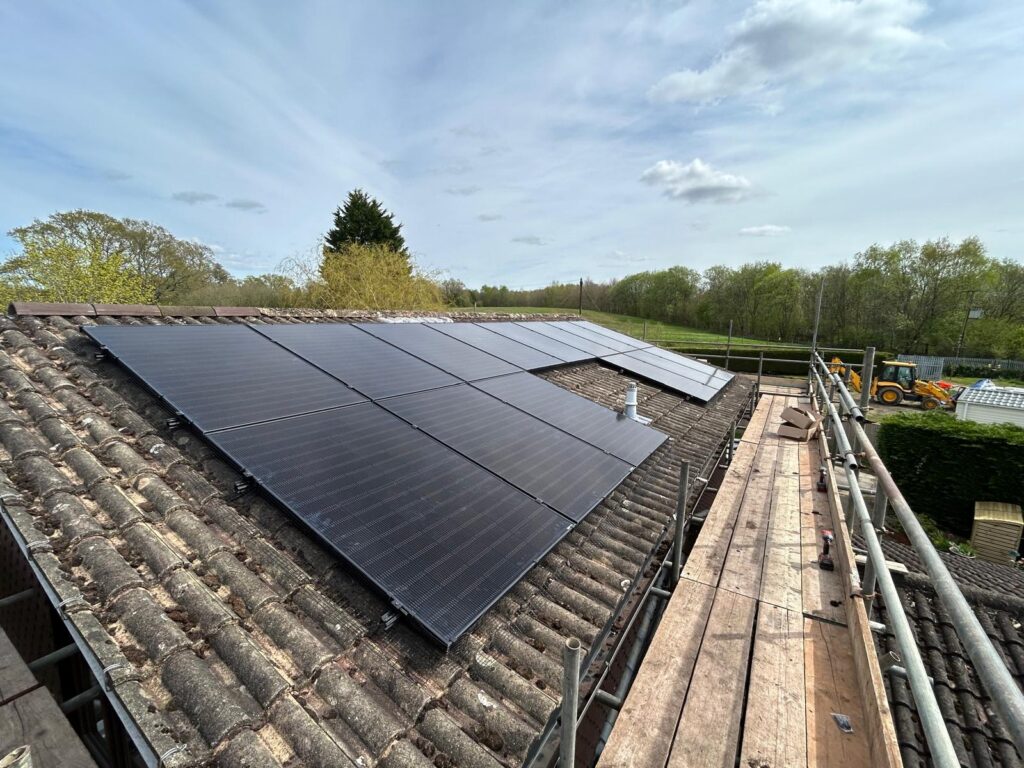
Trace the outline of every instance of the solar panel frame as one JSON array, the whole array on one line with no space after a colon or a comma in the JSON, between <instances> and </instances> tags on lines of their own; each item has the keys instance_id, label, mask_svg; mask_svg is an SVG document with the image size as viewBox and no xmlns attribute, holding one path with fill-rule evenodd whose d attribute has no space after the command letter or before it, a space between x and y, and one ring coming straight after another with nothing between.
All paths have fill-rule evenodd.
<instances>
[{"instance_id":1,"label":"solar panel frame","mask_svg":"<svg viewBox=\"0 0 1024 768\"><path fill-rule=\"evenodd\" d=\"M391 599L393 605L446 647L460 637L572 529L571 521L373 403L362 403L347 408L222 431L206 436L223 454L253 477L259 487L318 537L328 547ZM432 552L438 556L431 560L417 553Z\"/></svg>"},{"instance_id":2,"label":"solar panel frame","mask_svg":"<svg viewBox=\"0 0 1024 768\"><path fill-rule=\"evenodd\" d=\"M635 466L640 465L667 439L667 435L536 376L525 372L475 382L473 386L543 421Z\"/></svg>"},{"instance_id":3,"label":"solar panel frame","mask_svg":"<svg viewBox=\"0 0 1024 768\"><path fill-rule=\"evenodd\" d=\"M590 331L620 342L634 349L645 349L654 345L650 342L644 341L586 320L572 321L577 325L584 327Z\"/></svg>"},{"instance_id":4,"label":"solar panel frame","mask_svg":"<svg viewBox=\"0 0 1024 768\"><path fill-rule=\"evenodd\" d=\"M618 350L611 347L582 337L564 330L547 322L542 321L529 323L517 322L522 327L527 327L534 332L573 347L587 354L590 359L601 357L607 355L615 354Z\"/></svg>"},{"instance_id":5,"label":"solar panel frame","mask_svg":"<svg viewBox=\"0 0 1024 768\"><path fill-rule=\"evenodd\" d=\"M243 324L218 325L83 326L85 333L159 397L180 417L204 432L346 406L365 401L365 397ZM238 367L249 374L239 376Z\"/></svg>"},{"instance_id":6,"label":"solar panel frame","mask_svg":"<svg viewBox=\"0 0 1024 768\"><path fill-rule=\"evenodd\" d=\"M617 352L633 351L639 347L635 344L620 341L604 335L589 328L584 321L548 321L547 325L570 333L590 342L610 348Z\"/></svg>"},{"instance_id":7,"label":"solar panel frame","mask_svg":"<svg viewBox=\"0 0 1024 768\"><path fill-rule=\"evenodd\" d=\"M637 359L643 359L655 365L699 380L703 377L704 383L711 384L716 380L720 380L725 384L733 378L733 374L710 364L665 349L653 347L635 351Z\"/></svg>"},{"instance_id":8,"label":"solar panel frame","mask_svg":"<svg viewBox=\"0 0 1024 768\"><path fill-rule=\"evenodd\" d=\"M457 322L432 324L428 327L441 333L448 335L520 368L526 370L539 370L564 364L562 360L515 340L493 332L480 325L469 323Z\"/></svg>"},{"instance_id":9,"label":"solar panel frame","mask_svg":"<svg viewBox=\"0 0 1024 768\"><path fill-rule=\"evenodd\" d=\"M607 364L670 389L705 402L710 402L718 393L721 389L672 372L640 359L632 357L633 353L620 353L615 355L604 357L600 359Z\"/></svg>"},{"instance_id":10,"label":"solar panel frame","mask_svg":"<svg viewBox=\"0 0 1024 768\"><path fill-rule=\"evenodd\" d=\"M574 521L579 522L634 470L632 465L507 404L466 383L445 389L405 395L381 401L380 405Z\"/></svg>"},{"instance_id":11,"label":"solar panel frame","mask_svg":"<svg viewBox=\"0 0 1024 768\"><path fill-rule=\"evenodd\" d=\"M486 328L492 332L514 340L558 359L565 363L577 363L594 359L594 356L579 349L536 332L529 328L532 323L500 322L475 323L480 327Z\"/></svg>"},{"instance_id":12,"label":"solar panel frame","mask_svg":"<svg viewBox=\"0 0 1024 768\"><path fill-rule=\"evenodd\" d=\"M348 323L304 324L252 325L253 329L373 400L456 384L462 380Z\"/></svg>"},{"instance_id":13,"label":"solar panel frame","mask_svg":"<svg viewBox=\"0 0 1024 768\"><path fill-rule=\"evenodd\" d=\"M469 381L516 372L519 368L486 352L475 348L464 342L429 328L430 323L357 323L356 327L464 381Z\"/></svg>"}]
</instances>

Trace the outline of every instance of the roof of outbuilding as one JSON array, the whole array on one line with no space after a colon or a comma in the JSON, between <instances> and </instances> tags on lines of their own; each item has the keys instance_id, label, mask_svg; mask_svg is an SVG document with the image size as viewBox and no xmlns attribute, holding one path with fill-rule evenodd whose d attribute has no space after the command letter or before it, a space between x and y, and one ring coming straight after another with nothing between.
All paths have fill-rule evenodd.
<instances>
[{"instance_id":1,"label":"roof of outbuilding","mask_svg":"<svg viewBox=\"0 0 1024 768\"><path fill-rule=\"evenodd\" d=\"M258 495L234 493L239 475L190 430L167 425L168 412L116 364L95 359L96 348L80 330L81 323L165 323L292 322L333 317L375 319L367 314L266 311L242 317L223 312L178 314L134 308L16 306L17 318L0 317L0 492L7 524L13 526L91 649L109 671L109 682L153 750L168 765L191 765L213 760L224 765L496 766L521 764L535 748L559 700L562 644L572 634L600 653L633 584L641 580L672 516L681 460L704 468L748 399L750 383L738 378L707 408L641 383L639 410L672 438L661 446L446 654L402 622L382 633L378 623L387 606L276 506ZM593 362L547 371L547 379L609 407L620 407L626 378Z\"/></svg>"},{"instance_id":2,"label":"roof of outbuilding","mask_svg":"<svg viewBox=\"0 0 1024 768\"><path fill-rule=\"evenodd\" d=\"M1021 768L1024 764L999 719L947 614L912 548L888 540L882 544L887 557L904 563L912 572L904 575L894 574L903 605L912 627L926 667L933 680L937 700L962 765L971 768ZM1014 568L952 555L943 558L993 644L999 652L1018 685L1024 688L1024 573ZM908 681L895 675L886 675L886 685L905 768L924 768L931 764ZM881 654L897 648L894 636L889 632L876 636ZM887 624L886 612L880 605L874 618Z\"/></svg>"},{"instance_id":3,"label":"roof of outbuilding","mask_svg":"<svg viewBox=\"0 0 1024 768\"><path fill-rule=\"evenodd\" d=\"M1018 409L1024 409L1024 388L1012 388L992 387L990 388L966 388L959 397L957 402L972 404Z\"/></svg>"}]
</instances>

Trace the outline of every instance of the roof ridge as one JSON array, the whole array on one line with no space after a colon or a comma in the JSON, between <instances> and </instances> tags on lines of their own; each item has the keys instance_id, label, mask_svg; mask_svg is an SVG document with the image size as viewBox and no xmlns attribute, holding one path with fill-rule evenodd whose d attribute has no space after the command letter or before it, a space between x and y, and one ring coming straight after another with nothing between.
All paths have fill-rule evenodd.
<instances>
[{"instance_id":1,"label":"roof ridge","mask_svg":"<svg viewBox=\"0 0 1024 768\"><path fill-rule=\"evenodd\" d=\"M958 587L970 603L998 610L1012 612L1024 616L1024 599L1011 594L973 586L968 584L958 583ZM900 582L919 591L936 594L933 580L927 575L914 572L904 573L894 572L894 576Z\"/></svg>"},{"instance_id":2,"label":"roof ridge","mask_svg":"<svg viewBox=\"0 0 1024 768\"><path fill-rule=\"evenodd\" d=\"M13 316L83 316L87 317L106 316L222 317L317 317L349 319L354 318L411 317L439 317L487 319L513 317L541 317L552 320L573 319L576 315L521 312L482 312L453 310L379 310L295 308L276 308L245 306L224 306L51 302L26 302L14 301L8 305L7 314Z\"/></svg>"}]
</instances>

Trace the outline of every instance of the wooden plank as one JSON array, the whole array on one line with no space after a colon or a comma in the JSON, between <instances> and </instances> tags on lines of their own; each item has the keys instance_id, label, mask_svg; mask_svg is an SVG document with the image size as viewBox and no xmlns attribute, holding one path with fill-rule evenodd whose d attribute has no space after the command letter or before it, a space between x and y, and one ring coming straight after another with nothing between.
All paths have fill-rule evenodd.
<instances>
[{"instance_id":1,"label":"wooden plank","mask_svg":"<svg viewBox=\"0 0 1024 768\"><path fill-rule=\"evenodd\" d=\"M0 707L0 757L19 746L27 744L31 746L32 768L96 768L95 764L47 689L37 688Z\"/></svg>"},{"instance_id":2,"label":"wooden plank","mask_svg":"<svg viewBox=\"0 0 1024 768\"><path fill-rule=\"evenodd\" d=\"M767 442L780 440L777 432L778 428L783 422L781 415L782 410L795 402L795 399L787 396L777 395L772 398L769 411L760 443L764 444Z\"/></svg>"},{"instance_id":3,"label":"wooden plank","mask_svg":"<svg viewBox=\"0 0 1024 768\"><path fill-rule=\"evenodd\" d=\"M755 766L802 766L807 764L806 700L804 666L804 618L801 613L761 603L758 612L739 766Z\"/></svg>"},{"instance_id":4,"label":"wooden plank","mask_svg":"<svg viewBox=\"0 0 1024 768\"><path fill-rule=\"evenodd\" d=\"M777 441L766 441L759 448L755 463L748 480L748 486L740 507L718 585L720 589L726 589L756 599L759 595L772 496L772 490L779 447Z\"/></svg>"},{"instance_id":5,"label":"wooden plank","mask_svg":"<svg viewBox=\"0 0 1024 768\"><path fill-rule=\"evenodd\" d=\"M743 442L747 442L756 444L760 442L771 408L773 397L772 395L763 395L758 402L740 439Z\"/></svg>"},{"instance_id":6,"label":"wooden plank","mask_svg":"<svg viewBox=\"0 0 1024 768\"><path fill-rule=\"evenodd\" d=\"M871 761L867 730L850 640L846 628L813 619L804 618L804 662L806 681L806 708L807 765L821 768L877 765ZM843 714L850 718L854 733L842 733L831 713Z\"/></svg>"},{"instance_id":7,"label":"wooden plank","mask_svg":"<svg viewBox=\"0 0 1024 768\"><path fill-rule=\"evenodd\" d=\"M890 572L905 574L910 572L908 568L901 562L889 560L885 560L886 566ZM855 555L855 561L858 566L865 566L867 561L867 555Z\"/></svg>"},{"instance_id":8,"label":"wooden plank","mask_svg":"<svg viewBox=\"0 0 1024 768\"><path fill-rule=\"evenodd\" d=\"M742 595L720 589L716 593L714 602L668 762L669 768L733 768L739 743L739 733L745 693L756 601ZM634 765L645 765L637 761Z\"/></svg>"},{"instance_id":9,"label":"wooden plank","mask_svg":"<svg viewBox=\"0 0 1024 768\"><path fill-rule=\"evenodd\" d=\"M744 444L737 451L716 495L700 533L684 566L683 575L689 579L713 586L717 586L729 544L732 538L738 510L748 489L748 476L752 468L756 447L752 444Z\"/></svg>"},{"instance_id":10,"label":"wooden plank","mask_svg":"<svg viewBox=\"0 0 1024 768\"><path fill-rule=\"evenodd\" d=\"M801 560L802 601L804 615L815 616L843 624L847 624L845 604L848 598L841 572L837 570L829 571L823 570L817 565L822 541L821 530L834 530L828 494L816 491L818 471L820 464L818 444L816 439L800 447L800 503L802 555Z\"/></svg>"},{"instance_id":11,"label":"wooden plank","mask_svg":"<svg viewBox=\"0 0 1024 768\"><path fill-rule=\"evenodd\" d=\"M779 459L773 485L770 516L760 591L760 600L802 614L802 555L800 504L800 445L793 443L781 443L779 447Z\"/></svg>"},{"instance_id":12,"label":"wooden plank","mask_svg":"<svg viewBox=\"0 0 1024 768\"><path fill-rule=\"evenodd\" d=\"M846 614L848 623L847 629L853 652L854 665L863 708L873 766L902 766L893 722L863 601L859 598L847 600ZM837 569L852 592L860 590L860 580L850 542L850 535L843 517L834 468L826 463L826 479L829 490L829 501L833 518L836 538L835 555ZM824 456L827 449L823 435L819 435L818 449Z\"/></svg>"},{"instance_id":13,"label":"wooden plank","mask_svg":"<svg viewBox=\"0 0 1024 768\"><path fill-rule=\"evenodd\" d=\"M0 627L0 703L12 699L30 690L39 686L39 684L4 631Z\"/></svg>"},{"instance_id":14,"label":"wooden plank","mask_svg":"<svg viewBox=\"0 0 1024 768\"><path fill-rule=\"evenodd\" d=\"M685 579L680 581L667 607L635 680L631 687L598 763L599 768L627 768L631 766L663 766L667 760L716 592L712 587Z\"/></svg>"}]
</instances>

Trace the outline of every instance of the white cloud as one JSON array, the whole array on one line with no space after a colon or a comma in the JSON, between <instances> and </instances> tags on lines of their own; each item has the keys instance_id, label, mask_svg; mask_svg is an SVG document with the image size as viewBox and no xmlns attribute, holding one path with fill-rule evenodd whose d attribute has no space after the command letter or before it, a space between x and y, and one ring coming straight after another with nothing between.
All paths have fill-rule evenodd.
<instances>
[{"instance_id":1,"label":"white cloud","mask_svg":"<svg viewBox=\"0 0 1024 768\"><path fill-rule=\"evenodd\" d=\"M731 42L705 69L684 69L664 78L649 91L651 99L669 102L711 103L725 98L761 94L794 82L807 83L821 82L831 75L851 70L881 68L923 47L929 40L909 26L924 15L927 9L921 0L757 0L734 29Z\"/></svg>"},{"instance_id":2,"label":"white cloud","mask_svg":"<svg viewBox=\"0 0 1024 768\"><path fill-rule=\"evenodd\" d=\"M225 203L225 207L248 212L263 213L266 211L266 206L262 203L258 201L249 199L234 199Z\"/></svg>"},{"instance_id":3,"label":"white cloud","mask_svg":"<svg viewBox=\"0 0 1024 768\"><path fill-rule=\"evenodd\" d=\"M526 235L513 238L511 242L521 244L532 246L542 246L548 242L541 237L534 235Z\"/></svg>"},{"instance_id":4,"label":"white cloud","mask_svg":"<svg viewBox=\"0 0 1024 768\"><path fill-rule=\"evenodd\" d=\"M498 213L482 213L477 215L477 219L482 222L491 222L501 220L503 217L503 215Z\"/></svg>"},{"instance_id":5,"label":"white cloud","mask_svg":"<svg viewBox=\"0 0 1024 768\"><path fill-rule=\"evenodd\" d=\"M661 187L664 194L671 198L684 200L690 203L708 202L727 203L739 202L753 195L753 184L744 176L732 174L717 170L697 157L686 165L673 160L661 160L642 173L641 180L653 186Z\"/></svg>"},{"instance_id":6,"label":"white cloud","mask_svg":"<svg viewBox=\"0 0 1024 768\"><path fill-rule=\"evenodd\" d=\"M482 191L482 187L475 185L465 185L467 186L453 187L449 187L444 190L448 195L463 196L472 196Z\"/></svg>"},{"instance_id":7,"label":"white cloud","mask_svg":"<svg viewBox=\"0 0 1024 768\"><path fill-rule=\"evenodd\" d=\"M633 254L627 253L621 250L615 249L606 254L604 258L599 262L600 266L611 268L624 268L630 265L634 265L646 263L652 261L651 256L644 254Z\"/></svg>"},{"instance_id":8,"label":"white cloud","mask_svg":"<svg viewBox=\"0 0 1024 768\"><path fill-rule=\"evenodd\" d=\"M217 195L211 193L195 191L183 191L172 194L171 198L176 201L185 203L190 205L194 205L200 203L212 201L217 199Z\"/></svg>"},{"instance_id":9,"label":"white cloud","mask_svg":"<svg viewBox=\"0 0 1024 768\"><path fill-rule=\"evenodd\" d=\"M764 225L744 227L739 230L739 234L744 236L763 237L772 237L784 235L791 231L790 226L784 226L768 224Z\"/></svg>"}]
</instances>

